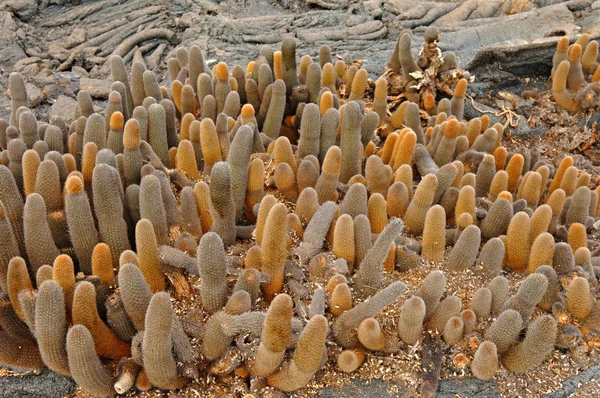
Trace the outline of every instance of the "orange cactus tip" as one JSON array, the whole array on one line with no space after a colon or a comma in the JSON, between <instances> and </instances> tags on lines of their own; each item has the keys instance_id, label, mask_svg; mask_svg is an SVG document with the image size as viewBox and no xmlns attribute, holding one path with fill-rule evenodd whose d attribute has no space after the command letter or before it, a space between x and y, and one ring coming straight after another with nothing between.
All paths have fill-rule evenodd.
<instances>
[{"instance_id":1,"label":"orange cactus tip","mask_svg":"<svg viewBox=\"0 0 600 398\"><path fill-rule=\"evenodd\" d=\"M220 80L227 80L229 76L229 72L226 63L222 62L216 65L215 72L216 77Z\"/></svg>"},{"instance_id":2,"label":"orange cactus tip","mask_svg":"<svg viewBox=\"0 0 600 398\"><path fill-rule=\"evenodd\" d=\"M69 194L77 194L83 191L83 182L80 177L76 176L70 176L67 180L65 186L66 189Z\"/></svg>"},{"instance_id":3,"label":"orange cactus tip","mask_svg":"<svg viewBox=\"0 0 600 398\"><path fill-rule=\"evenodd\" d=\"M295 116L292 115L290 116L285 117L284 122L285 125L289 127L293 127L294 126Z\"/></svg>"},{"instance_id":4,"label":"orange cactus tip","mask_svg":"<svg viewBox=\"0 0 600 398\"><path fill-rule=\"evenodd\" d=\"M512 202L512 194L508 191L503 191L498 194L497 199L501 199L502 198L506 199L511 202Z\"/></svg>"},{"instance_id":5,"label":"orange cactus tip","mask_svg":"<svg viewBox=\"0 0 600 398\"><path fill-rule=\"evenodd\" d=\"M454 119L449 119L445 127L444 133L447 137L454 138L458 135L460 127L458 120Z\"/></svg>"},{"instance_id":6,"label":"orange cactus tip","mask_svg":"<svg viewBox=\"0 0 600 398\"><path fill-rule=\"evenodd\" d=\"M312 60L310 56L306 55L302 57L300 61L300 68L305 69L312 63Z\"/></svg>"},{"instance_id":7,"label":"orange cactus tip","mask_svg":"<svg viewBox=\"0 0 600 398\"><path fill-rule=\"evenodd\" d=\"M426 110L432 110L435 106L435 100L434 96L430 93L428 93L425 97L424 102L424 106Z\"/></svg>"},{"instance_id":8,"label":"orange cactus tip","mask_svg":"<svg viewBox=\"0 0 600 398\"><path fill-rule=\"evenodd\" d=\"M456 87L455 90L454 95L458 97L463 97L466 93L467 86L468 84L467 80L463 78L458 82Z\"/></svg>"},{"instance_id":9,"label":"orange cactus tip","mask_svg":"<svg viewBox=\"0 0 600 398\"><path fill-rule=\"evenodd\" d=\"M124 117L122 113L118 111L112 114L110 120L110 129L113 130L122 130L124 126Z\"/></svg>"},{"instance_id":10,"label":"orange cactus tip","mask_svg":"<svg viewBox=\"0 0 600 398\"><path fill-rule=\"evenodd\" d=\"M123 143L125 148L132 149L138 148L140 144L140 128L139 124L136 119L129 119L125 125L124 138Z\"/></svg>"},{"instance_id":11,"label":"orange cactus tip","mask_svg":"<svg viewBox=\"0 0 600 398\"><path fill-rule=\"evenodd\" d=\"M570 62L574 62L578 61L581 57L582 49L580 45L578 44L574 44L572 47L568 58Z\"/></svg>"},{"instance_id":12,"label":"orange cactus tip","mask_svg":"<svg viewBox=\"0 0 600 398\"><path fill-rule=\"evenodd\" d=\"M326 113L328 109L332 108L334 105L334 100L333 95L330 91L325 91L321 96L319 106L320 112L322 117L325 113Z\"/></svg>"},{"instance_id":13,"label":"orange cactus tip","mask_svg":"<svg viewBox=\"0 0 600 398\"><path fill-rule=\"evenodd\" d=\"M254 68L255 63L256 62L252 61L248 63L247 68L247 73L252 73Z\"/></svg>"},{"instance_id":14,"label":"orange cactus tip","mask_svg":"<svg viewBox=\"0 0 600 398\"><path fill-rule=\"evenodd\" d=\"M324 91L321 96L321 102L325 101L329 102L329 101L333 102L333 94L329 91Z\"/></svg>"},{"instance_id":15,"label":"orange cactus tip","mask_svg":"<svg viewBox=\"0 0 600 398\"><path fill-rule=\"evenodd\" d=\"M557 52L562 53L566 53L568 50L569 44L569 40L567 36L563 36L558 42L557 47Z\"/></svg>"},{"instance_id":16,"label":"orange cactus tip","mask_svg":"<svg viewBox=\"0 0 600 398\"><path fill-rule=\"evenodd\" d=\"M600 81L600 67L598 68L597 68L592 77L592 82L596 82Z\"/></svg>"},{"instance_id":17,"label":"orange cactus tip","mask_svg":"<svg viewBox=\"0 0 600 398\"><path fill-rule=\"evenodd\" d=\"M481 128L481 132L484 132L488 128L490 123L490 119L488 115L484 115L481 117L481 121L482 125Z\"/></svg>"},{"instance_id":18,"label":"orange cactus tip","mask_svg":"<svg viewBox=\"0 0 600 398\"><path fill-rule=\"evenodd\" d=\"M254 107L250 104L244 104L241 110L241 114L243 118L249 118L255 116L255 112Z\"/></svg>"},{"instance_id":19,"label":"orange cactus tip","mask_svg":"<svg viewBox=\"0 0 600 398\"><path fill-rule=\"evenodd\" d=\"M66 266L73 266L73 262L71 258L71 257L65 254L62 254L55 258L54 263L54 268L58 268Z\"/></svg>"}]
</instances>

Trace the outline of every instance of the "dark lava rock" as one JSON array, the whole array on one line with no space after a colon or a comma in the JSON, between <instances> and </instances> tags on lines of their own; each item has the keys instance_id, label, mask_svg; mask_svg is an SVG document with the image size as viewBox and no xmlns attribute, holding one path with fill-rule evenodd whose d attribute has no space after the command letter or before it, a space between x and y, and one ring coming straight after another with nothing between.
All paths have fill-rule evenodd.
<instances>
[{"instance_id":1,"label":"dark lava rock","mask_svg":"<svg viewBox=\"0 0 600 398\"><path fill-rule=\"evenodd\" d=\"M76 385L72 378L60 375L45 368L38 374L31 374L24 376L13 376L0 378L0 396L4 397L19 398L60 398L75 392Z\"/></svg>"}]
</instances>

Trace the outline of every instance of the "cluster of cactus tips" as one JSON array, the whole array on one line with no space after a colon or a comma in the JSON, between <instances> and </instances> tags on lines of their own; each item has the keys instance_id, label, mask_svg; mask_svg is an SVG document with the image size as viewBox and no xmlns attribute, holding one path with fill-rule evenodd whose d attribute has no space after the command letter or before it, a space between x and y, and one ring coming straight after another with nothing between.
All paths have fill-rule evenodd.
<instances>
[{"instance_id":1,"label":"cluster of cactus tips","mask_svg":"<svg viewBox=\"0 0 600 398\"><path fill-rule=\"evenodd\" d=\"M588 110L598 106L600 102L600 60L598 52L598 42L590 39L590 34L583 34L571 45L568 37L563 37L559 40L553 57L552 80L552 89L555 102L567 111Z\"/></svg>"},{"instance_id":2,"label":"cluster of cactus tips","mask_svg":"<svg viewBox=\"0 0 600 398\"><path fill-rule=\"evenodd\" d=\"M295 39L285 38L279 52L265 45L254 63L231 68L222 61L209 68L199 47L179 48L168 62L168 78L163 82L140 61L127 68L119 56L111 57L112 91L105 110L97 112L89 92L79 91L76 119L68 123L59 117L42 123L29 108L23 77L13 72L8 80L12 106L10 121L0 121L0 355L0 364L22 369L46 368L73 378L84 391L99 397L152 388L175 390L208 373L240 378L250 395L267 386L289 393L307 385L328 362L345 373L355 372L372 353L411 348L431 332L443 345L454 346L474 337L479 342L470 354L470 373L480 379L491 379L501 365L512 372L529 372L546 360L561 341L582 339L578 326L600 333L600 302L596 300L600 260L588 235L600 212L599 189L592 189L590 175L577 168L571 155L551 161L533 149L503 147L504 127L484 117L464 120L464 103L468 74L458 69L453 55L439 56L437 29L427 30L422 55L415 61L410 53L410 33L402 34L384 75L372 83L366 68L334 60L328 47L323 45L317 62L305 54L298 63ZM446 290L446 274L476 275L483 285L464 300ZM172 298L182 280L197 298L193 308L175 312ZM568 62L584 47L585 70L591 74L588 51L595 42L573 45L569 60L558 63L555 80L571 74ZM403 273L434 264L436 268L414 287L401 282ZM392 330L382 327L380 314L389 305L400 309ZM393 110L387 95L401 87L407 100ZM516 292L506 277L509 273L525 279ZM442 89L451 75L458 76L448 99ZM329 357L329 346L337 346L336 357Z\"/></svg>"}]
</instances>

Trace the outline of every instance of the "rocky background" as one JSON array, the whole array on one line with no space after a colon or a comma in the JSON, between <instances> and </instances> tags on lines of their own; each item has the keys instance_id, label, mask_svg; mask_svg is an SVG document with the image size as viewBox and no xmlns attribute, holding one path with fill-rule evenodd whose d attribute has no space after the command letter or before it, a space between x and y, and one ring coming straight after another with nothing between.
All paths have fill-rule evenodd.
<instances>
[{"instance_id":1,"label":"rocky background","mask_svg":"<svg viewBox=\"0 0 600 398\"><path fill-rule=\"evenodd\" d=\"M539 143L546 139L570 152L581 153L596 167L600 162L600 141L596 124L600 112L575 117L563 111L546 116L535 110L537 102L523 99L519 96L524 89L550 90L549 78L553 54L559 37L588 33L595 39L600 38L600 0L443 0L431 1L409 0L228 0L220 2L205 0L1 0L0 8L0 118L8 118L10 101L6 91L9 72L18 71L25 77L28 95L39 119L61 114L67 122L72 121L77 104L74 98L80 88L89 90L99 106L104 108L110 89L109 71L105 61L112 54L120 54L129 65L133 60L143 60L149 68L165 77L166 61L179 46L197 45L205 51L210 66L219 61L243 65L256 58L261 46L270 45L278 49L283 38L290 36L297 39L299 57L305 54L317 56L320 45L327 44L339 59L361 61L374 79L382 74L400 32L409 28L413 33L413 49L416 55L421 46L423 33L427 26L436 25L442 33L440 49L455 52L461 66L476 77L468 88L473 101L466 101L468 118L479 116L484 109L494 121L510 124L513 136L539 136ZM0 395L14 397L59 397L75 392L72 380L45 370L40 374L0 377ZM439 385L438 396L499 397L493 382L469 380L446 380ZM342 390L323 389L321 397L392 397L385 382L375 381L358 381ZM556 397L575 395L585 396L586 386L600 386L600 365L563 381L563 390L550 395ZM567 128L574 132L564 135Z\"/></svg>"},{"instance_id":2,"label":"rocky background","mask_svg":"<svg viewBox=\"0 0 600 398\"><path fill-rule=\"evenodd\" d=\"M208 0L67 0L3 0L0 6L0 85L5 88L8 74L13 71L21 72L27 79L32 106L59 104L60 112L69 119L75 105L61 96L72 97L80 87L87 88L99 101L107 98L111 83L95 80L107 77L109 72L103 62L113 53L121 55L127 63L142 57L150 70L164 71L165 60L173 55L175 47L197 45L205 51L211 65L219 61L243 65L256 58L262 44L278 47L284 36L297 38L299 56L306 54L316 56L321 45L327 44L338 57L361 61L374 78L382 74L399 33L405 29L412 29L414 52L421 48L423 30L433 24L442 31L441 50L455 52L461 66L475 75L477 83L470 88L477 95L491 87L485 83L513 85L510 81L524 77L548 79L552 56L558 38L588 32L593 38L600 37L600 1L584 0L449 0L427 1L403 0L230 0L219 2ZM0 118L5 116L9 100L4 89L0 96Z\"/></svg>"}]
</instances>

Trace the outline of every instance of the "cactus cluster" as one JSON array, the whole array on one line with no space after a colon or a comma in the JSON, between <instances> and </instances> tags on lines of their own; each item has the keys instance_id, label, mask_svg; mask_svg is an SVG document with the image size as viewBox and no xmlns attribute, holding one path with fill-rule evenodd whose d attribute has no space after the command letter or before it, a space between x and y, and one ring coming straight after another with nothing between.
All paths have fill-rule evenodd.
<instances>
[{"instance_id":1,"label":"cactus cluster","mask_svg":"<svg viewBox=\"0 0 600 398\"><path fill-rule=\"evenodd\" d=\"M134 62L129 73L118 55L111 58L113 88L106 109L97 113L89 92L79 91L76 119L69 124L59 118L41 123L29 108L22 76L12 73L9 80L12 105L10 122L0 121L0 213L1 365L33 369L44 366L74 379L87 393L103 396L153 388L176 391L207 372L228 381L234 377L249 395L267 386L288 392L305 387L328 362L347 373L357 370L373 352L386 353L415 346L424 336L437 333L445 346L460 347L470 340L471 373L481 379L492 379L500 363L511 372L529 372L549 357L568 322L600 333L597 269L600 264L588 236L600 213L599 188L592 189L590 176L576 167L572 156L549 160L534 149L504 147L504 127L484 117L465 120L464 105L469 75L458 68L452 53L440 57L437 28L426 30L423 51L416 61L410 53L410 33L401 34L385 75L372 83L365 68L332 59L329 47L322 46L318 63L306 55L297 63L295 39L285 38L279 51L264 45L257 59L244 67L219 63L209 68L199 47L179 48L167 64L169 78L166 85L140 61ZM447 288L447 275L468 279L474 275L484 285L462 296ZM400 282L405 272L434 268L416 284ZM396 109L387 99L401 91L406 99ZM394 329L381 313L392 307ZM192 308L175 311L192 294ZM517 290L504 275L523 280ZM554 75L564 74L564 61Z\"/></svg>"},{"instance_id":2,"label":"cactus cluster","mask_svg":"<svg viewBox=\"0 0 600 398\"><path fill-rule=\"evenodd\" d=\"M598 42L590 39L590 34L583 34L571 45L568 37L563 37L559 40L553 57L552 80L552 89L554 98L557 104L568 111L574 111L592 109L600 104L599 100L600 90L600 75L598 49Z\"/></svg>"}]
</instances>

